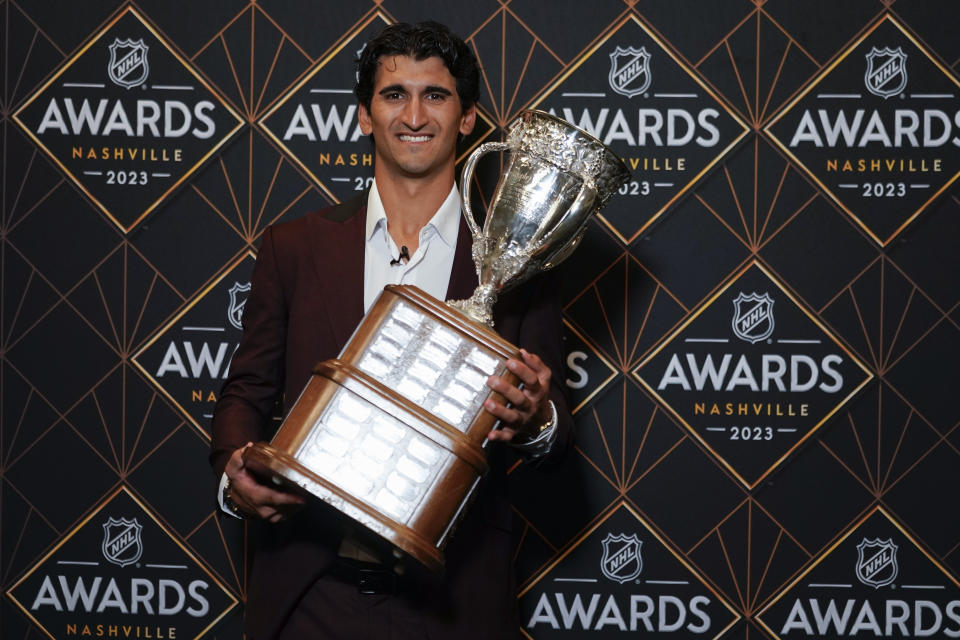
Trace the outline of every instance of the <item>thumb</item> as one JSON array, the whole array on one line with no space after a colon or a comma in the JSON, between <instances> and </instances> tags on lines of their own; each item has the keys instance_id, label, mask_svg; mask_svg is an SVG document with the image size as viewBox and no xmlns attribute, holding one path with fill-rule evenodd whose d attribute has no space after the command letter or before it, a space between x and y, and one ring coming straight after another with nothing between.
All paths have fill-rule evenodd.
<instances>
[{"instance_id":1,"label":"thumb","mask_svg":"<svg viewBox=\"0 0 960 640\"><path fill-rule=\"evenodd\" d=\"M249 442L243 446L237 449L233 452L227 462L225 470L228 474L235 473L240 470L245 466L243 456L244 451L254 443Z\"/></svg>"}]
</instances>

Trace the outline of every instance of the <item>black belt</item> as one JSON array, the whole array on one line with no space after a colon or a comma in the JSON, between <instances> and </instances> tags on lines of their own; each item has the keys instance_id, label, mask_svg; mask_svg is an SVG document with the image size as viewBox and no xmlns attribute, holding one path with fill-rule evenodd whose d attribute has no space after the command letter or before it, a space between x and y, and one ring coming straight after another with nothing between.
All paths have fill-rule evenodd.
<instances>
[{"instance_id":1,"label":"black belt","mask_svg":"<svg viewBox=\"0 0 960 640\"><path fill-rule=\"evenodd\" d=\"M357 587L358 592L365 595L396 595L399 591L401 584L401 577L385 565L355 560L347 558L337 558L330 569L329 574L338 580Z\"/></svg>"}]
</instances>

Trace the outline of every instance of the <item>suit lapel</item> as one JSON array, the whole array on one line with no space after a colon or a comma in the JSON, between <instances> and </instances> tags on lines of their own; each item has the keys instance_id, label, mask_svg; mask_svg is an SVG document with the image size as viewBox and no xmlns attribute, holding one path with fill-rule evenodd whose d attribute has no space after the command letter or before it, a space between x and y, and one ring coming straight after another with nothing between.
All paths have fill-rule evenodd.
<instances>
[{"instance_id":1,"label":"suit lapel","mask_svg":"<svg viewBox=\"0 0 960 640\"><path fill-rule=\"evenodd\" d=\"M366 214L366 191L362 196L339 205L323 216L315 218L311 230L312 257L324 299L333 302L325 307L337 344L345 345L363 316L364 265ZM461 218L447 295L448 300L465 299L471 295L479 282L472 257L472 235L465 221Z\"/></svg>"},{"instance_id":2,"label":"suit lapel","mask_svg":"<svg viewBox=\"0 0 960 640\"><path fill-rule=\"evenodd\" d=\"M336 208L325 216L316 218L311 230L312 257L322 292L323 300L329 301L326 308L336 343L342 345L346 344L363 315L364 232L366 215L366 197L351 200Z\"/></svg>"},{"instance_id":3,"label":"suit lapel","mask_svg":"<svg viewBox=\"0 0 960 640\"><path fill-rule=\"evenodd\" d=\"M472 248L473 238L465 220L461 217L451 274L446 296L447 300L458 300L470 297L478 284L478 279L472 257Z\"/></svg>"}]
</instances>

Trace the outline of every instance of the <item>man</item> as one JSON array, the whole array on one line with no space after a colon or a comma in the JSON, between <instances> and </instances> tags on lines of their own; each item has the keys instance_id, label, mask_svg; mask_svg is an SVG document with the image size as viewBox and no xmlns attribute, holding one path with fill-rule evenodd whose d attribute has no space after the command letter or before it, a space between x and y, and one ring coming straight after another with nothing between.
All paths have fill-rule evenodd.
<instances>
[{"instance_id":1,"label":"man","mask_svg":"<svg viewBox=\"0 0 960 640\"><path fill-rule=\"evenodd\" d=\"M244 468L242 451L251 442L270 439L270 414L278 397L297 398L316 362L336 356L386 283L412 283L441 299L467 298L477 283L470 256L471 237L461 219L454 177L457 139L473 130L479 93L479 70L469 47L440 24L391 25L366 46L358 63L358 123L375 144L374 183L365 197L265 230L244 315L245 332L214 414L211 462L221 482L223 506L238 516L260 521L259 540L249 581L246 624L252 638L487 638L518 637L510 528L512 516L505 494L506 444L535 459L558 455L568 446L572 423L554 371L561 372L560 313L552 288L537 280L503 296L495 309L496 328L507 339L530 350L507 365L523 381L522 390L493 375L487 383L508 400L508 406L489 402L484 408L500 419L502 427L489 433L488 460L492 469L481 483L475 501L447 549L447 567L443 577L426 575L415 567L394 567L395 556L330 509L264 482Z\"/></svg>"}]
</instances>

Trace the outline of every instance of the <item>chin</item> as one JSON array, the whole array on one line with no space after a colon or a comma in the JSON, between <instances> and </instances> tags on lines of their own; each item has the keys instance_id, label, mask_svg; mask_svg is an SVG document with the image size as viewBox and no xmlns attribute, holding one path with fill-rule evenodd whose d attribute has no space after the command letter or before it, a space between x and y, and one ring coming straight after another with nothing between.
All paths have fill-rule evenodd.
<instances>
[{"instance_id":1,"label":"chin","mask_svg":"<svg viewBox=\"0 0 960 640\"><path fill-rule=\"evenodd\" d=\"M434 166L430 164L409 162L407 163L400 163L396 166L405 174L418 177L429 174L434 170Z\"/></svg>"}]
</instances>

